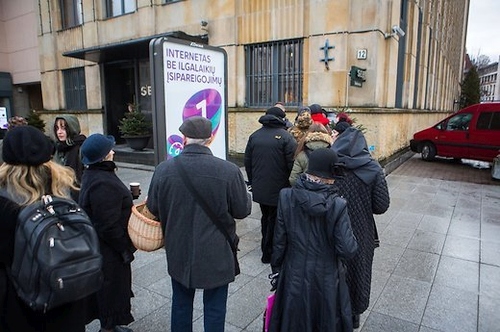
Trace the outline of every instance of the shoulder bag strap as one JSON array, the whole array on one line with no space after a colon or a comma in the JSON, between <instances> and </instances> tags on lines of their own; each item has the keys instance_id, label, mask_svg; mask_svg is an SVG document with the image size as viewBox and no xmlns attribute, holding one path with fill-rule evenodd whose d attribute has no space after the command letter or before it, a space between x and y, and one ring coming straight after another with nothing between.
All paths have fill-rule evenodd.
<instances>
[{"instance_id":1,"label":"shoulder bag strap","mask_svg":"<svg viewBox=\"0 0 500 332\"><path fill-rule=\"evenodd\" d=\"M181 162L177 158L174 158L174 162L177 167L176 168L181 176L181 178L188 189L195 198L199 204L217 227L223 234L230 245L233 253L236 253L236 248L233 241L220 221L216 215L206 202L196 190L193 185L188 176Z\"/></svg>"}]
</instances>

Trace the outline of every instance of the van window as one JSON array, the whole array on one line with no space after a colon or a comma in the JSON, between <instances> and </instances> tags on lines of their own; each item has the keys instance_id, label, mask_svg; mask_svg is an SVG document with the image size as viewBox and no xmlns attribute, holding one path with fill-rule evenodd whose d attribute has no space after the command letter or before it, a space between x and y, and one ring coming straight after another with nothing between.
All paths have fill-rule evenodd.
<instances>
[{"instance_id":1,"label":"van window","mask_svg":"<svg viewBox=\"0 0 500 332\"><path fill-rule=\"evenodd\" d=\"M449 119L447 123L446 130L468 130L469 128L469 124L472 117L472 113L462 113L454 116Z\"/></svg>"},{"instance_id":2,"label":"van window","mask_svg":"<svg viewBox=\"0 0 500 332\"><path fill-rule=\"evenodd\" d=\"M477 125L477 129L481 129L485 130L489 129L492 130L500 130L500 112L483 112L479 115Z\"/></svg>"}]
</instances>

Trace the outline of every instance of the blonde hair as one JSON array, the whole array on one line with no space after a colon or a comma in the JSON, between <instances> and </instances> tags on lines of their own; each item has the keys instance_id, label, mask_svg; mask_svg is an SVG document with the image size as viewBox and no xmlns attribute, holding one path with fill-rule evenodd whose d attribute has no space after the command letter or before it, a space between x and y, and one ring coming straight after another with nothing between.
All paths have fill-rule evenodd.
<instances>
[{"instance_id":1,"label":"blonde hair","mask_svg":"<svg viewBox=\"0 0 500 332\"><path fill-rule=\"evenodd\" d=\"M48 194L60 197L70 198L70 190L80 190L75 184L76 179L74 170L69 167L60 165L51 160L38 166L18 165L14 165L3 163L0 167L0 187L6 190L19 204L24 205L30 204L39 200L43 195Z\"/></svg>"}]
</instances>

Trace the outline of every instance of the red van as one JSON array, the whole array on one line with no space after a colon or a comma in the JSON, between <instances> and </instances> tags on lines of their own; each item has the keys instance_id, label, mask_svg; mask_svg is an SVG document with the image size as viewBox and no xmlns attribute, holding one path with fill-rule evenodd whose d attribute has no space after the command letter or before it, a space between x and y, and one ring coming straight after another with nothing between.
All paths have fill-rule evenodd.
<instances>
[{"instance_id":1,"label":"red van","mask_svg":"<svg viewBox=\"0 0 500 332\"><path fill-rule=\"evenodd\" d=\"M431 127L415 133L413 137L410 141L410 149L414 152L420 153L423 160L429 161L433 160L435 156L450 157L457 159L470 159L491 162L499 154L500 146L500 102L485 102L467 107L448 117Z\"/></svg>"}]
</instances>

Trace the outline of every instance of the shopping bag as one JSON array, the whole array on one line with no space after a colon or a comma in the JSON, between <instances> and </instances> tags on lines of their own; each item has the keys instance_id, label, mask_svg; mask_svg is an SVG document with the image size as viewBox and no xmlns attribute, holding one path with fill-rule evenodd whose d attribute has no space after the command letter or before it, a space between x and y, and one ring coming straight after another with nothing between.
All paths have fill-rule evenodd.
<instances>
[{"instance_id":1,"label":"shopping bag","mask_svg":"<svg viewBox=\"0 0 500 332\"><path fill-rule=\"evenodd\" d=\"M266 308L265 309L263 319L264 320L263 325L263 332L268 332L269 327L270 323L271 316L272 310L274 303L275 297L275 293L271 293L267 298Z\"/></svg>"}]
</instances>

